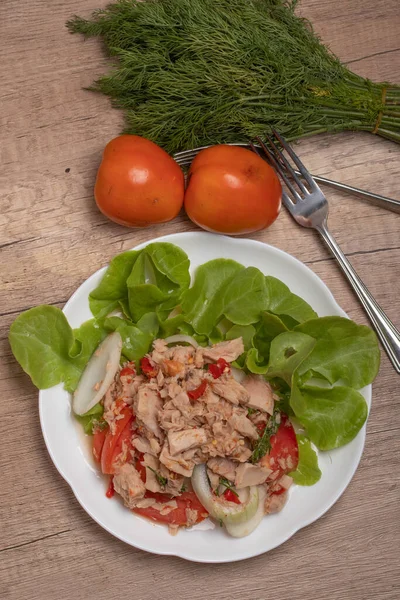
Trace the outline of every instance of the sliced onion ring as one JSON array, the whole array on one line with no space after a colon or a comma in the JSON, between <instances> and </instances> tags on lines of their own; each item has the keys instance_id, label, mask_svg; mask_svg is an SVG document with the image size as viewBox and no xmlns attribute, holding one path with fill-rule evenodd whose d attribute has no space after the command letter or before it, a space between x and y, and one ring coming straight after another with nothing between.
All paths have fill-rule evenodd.
<instances>
[{"instance_id":1,"label":"sliced onion ring","mask_svg":"<svg viewBox=\"0 0 400 600\"><path fill-rule=\"evenodd\" d=\"M231 373L233 377L238 383L242 383L242 382L246 377L246 373L242 370L235 367L231 367Z\"/></svg>"},{"instance_id":2,"label":"sliced onion ring","mask_svg":"<svg viewBox=\"0 0 400 600\"><path fill-rule=\"evenodd\" d=\"M182 342L188 343L189 344L196 348L199 346L199 345L194 338L188 335L181 334L177 334L168 337L163 340L168 344Z\"/></svg>"},{"instance_id":3,"label":"sliced onion ring","mask_svg":"<svg viewBox=\"0 0 400 600\"><path fill-rule=\"evenodd\" d=\"M191 482L194 490L198 498L210 515L216 519L220 520L225 524L237 524L247 522L253 517L257 510L259 505L259 495L257 486L252 486L248 489L247 498L241 505L231 503L213 494L208 480L206 467L205 463L200 465L196 465L193 471Z\"/></svg>"},{"instance_id":4,"label":"sliced onion ring","mask_svg":"<svg viewBox=\"0 0 400 600\"><path fill-rule=\"evenodd\" d=\"M226 523L226 529L229 534L234 537L239 538L244 537L248 535L254 531L258 526L262 520L265 514L264 510L264 506L266 494L265 490L263 486L258 486L258 506L256 511L252 518L251 518L245 522L239 523Z\"/></svg>"},{"instance_id":5,"label":"sliced onion ring","mask_svg":"<svg viewBox=\"0 0 400 600\"><path fill-rule=\"evenodd\" d=\"M85 369L79 381L78 386L73 396L72 407L74 411L77 415L83 415L100 401L111 384L119 367L122 347L122 340L119 332L114 332L106 337L95 351L87 364Z\"/></svg>"}]
</instances>

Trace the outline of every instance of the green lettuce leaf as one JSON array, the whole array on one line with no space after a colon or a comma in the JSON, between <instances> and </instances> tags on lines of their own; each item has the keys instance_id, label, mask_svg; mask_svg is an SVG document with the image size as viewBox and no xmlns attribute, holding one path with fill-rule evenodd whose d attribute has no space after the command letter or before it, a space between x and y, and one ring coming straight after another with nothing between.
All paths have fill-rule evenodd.
<instances>
[{"instance_id":1,"label":"green lettuce leaf","mask_svg":"<svg viewBox=\"0 0 400 600\"><path fill-rule=\"evenodd\" d=\"M215 259L202 265L197 268L193 286L184 293L182 300L182 311L185 317L185 320L191 324L196 332L200 334L210 335L214 328L220 321L226 307L226 302L230 300L225 296L225 291L228 285L244 268L241 264L229 259Z\"/></svg>"},{"instance_id":2,"label":"green lettuce leaf","mask_svg":"<svg viewBox=\"0 0 400 600\"><path fill-rule=\"evenodd\" d=\"M157 315L154 313L148 313L140 319L136 325L121 318L117 317L109 317L104 322L104 327L110 331L118 331L121 336L123 344L122 351L123 356L132 361L142 358L150 349L152 343L158 332L159 326Z\"/></svg>"},{"instance_id":3,"label":"green lettuce leaf","mask_svg":"<svg viewBox=\"0 0 400 600\"><path fill-rule=\"evenodd\" d=\"M252 267L248 267L236 275L229 283L225 289L223 301L223 313L227 319L238 325L248 325L255 323L259 320L261 311L267 307L267 293L264 275L256 268Z\"/></svg>"},{"instance_id":4,"label":"green lettuce leaf","mask_svg":"<svg viewBox=\"0 0 400 600\"><path fill-rule=\"evenodd\" d=\"M51 306L42 305L26 311L17 317L11 326L9 334L9 340L13 354L24 370L31 378L33 383L40 389L46 389L64 381L65 388L70 392L74 391L88 360L95 349L105 336L104 330L94 319L85 323L79 328L73 331L61 309Z\"/></svg>"},{"instance_id":5,"label":"green lettuce leaf","mask_svg":"<svg viewBox=\"0 0 400 600\"><path fill-rule=\"evenodd\" d=\"M338 386L330 388L321 388L299 389L296 374L293 379L290 404L297 418L306 429L307 434L311 441L321 450L330 450L347 444L356 436L367 419L368 409L364 397L357 391L350 387Z\"/></svg>"},{"instance_id":6,"label":"green lettuce leaf","mask_svg":"<svg viewBox=\"0 0 400 600\"><path fill-rule=\"evenodd\" d=\"M318 465L318 458L317 454L313 448L309 439L304 434L296 434L299 451L299 460L297 469L289 474L293 479L294 483L304 486L311 486L318 482L322 475Z\"/></svg>"},{"instance_id":7,"label":"green lettuce leaf","mask_svg":"<svg viewBox=\"0 0 400 600\"><path fill-rule=\"evenodd\" d=\"M266 373L268 369L268 364L263 362L263 360L256 348L251 348L247 353L245 360L245 365L248 370L252 373L262 375Z\"/></svg>"},{"instance_id":8,"label":"green lettuce leaf","mask_svg":"<svg viewBox=\"0 0 400 600\"><path fill-rule=\"evenodd\" d=\"M91 435L93 434L93 425L102 417L104 410L103 406L99 403L98 403L89 410L89 411L82 415L78 415L74 414L75 418L80 422L83 427L86 434Z\"/></svg>"},{"instance_id":9,"label":"green lettuce leaf","mask_svg":"<svg viewBox=\"0 0 400 600\"><path fill-rule=\"evenodd\" d=\"M292 380L293 373L311 352L316 343L315 339L308 335L297 332L288 331L280 334L272 340L270 351L270 359L267 372L267 378L273 378L278 377L282 379L290 385Z\"/></svg>"},{"instance_id":10,"label":"green lettuce leaf","mask_svg":"<svg viewBox=\"0 0 400 600\"><path fill-rule=\"evenodd\" d=\"M300 379L300 385L304 385L308 380L317 374L328 380L332 384L340 382L355 389L359 389L372 382L378 373L380 362L380 352L376 335L369 327L359 325L348 319L336 316L314 319L295 327L295 331L311 336L317 340L314 350L301 365L298 372Z\"/></svg>"},{"instance_id":11,"label":"green lettuce leaf","mask_svg":"<svg viewBox=\"0 0 400 600\"><path fill-rule=\"evenodd\" d=\"M228 340L236 339L241 336L243 341L245 351L248 351L252 346L252 342L256 331L254 326L250 325L234 325L226 332L225 339Z\"/></svg>"},{"instance_id":12,"label":"green lettuce leaf","mask_svg":"<svg viewBox=\"0 0 400 600\"><path fill-rule=\"evenodd\" d=\"M259 355L263 357L263 362L268 362L270 354L270 348L272 340L278 335L288 330L286 326L281 319L281 318L267 311L261 312L261 319L256 325L256 333L253 340L253 345L258 351Z\"/></svg>"},{"instance_id":13,"label":"green lettuce leaf","mask_svg":"<svg viewBox=\"0 0 400 600\"><path fill-rule=\"evenodd\" d=\"M155 312L164 318L179 304L182 294L188 287L190 282L189 263L186 253L179 248L169 243L155 243L148 246L144 249L135 264L127 280L129 308L133 320L137 322L145 313Z\"/></svg>"},{"instance_id":14,"label":"green lettuce leaf","mask_svg":"<svg viewBox=\"0 0 400 600\"><path fill-rule=\"evenodd\" d=\"M107 317L113 310L121 308L121 305L125 307L128 299L127 280L137 259L140 255L140 251L129 251L120 254L112 259L99 285L89 295L89 304L92 314L99 319Z\"/></svg>"},{"instance_id":15,"label":"green lettuce leaf","mask_svg":"<svg viewBox=\"0 0 400 600\"><path fill-rule=\"evenodd\" d=\"M291 328L288 324L294 324L303 322L317 317L316 313L308 303L300 297L292 293L288 287L283 282L276 278L268 275L265 279L269 301L266 309L274 314L290 318L290 320L286 321L286 325Z\"/></svg>"}]
</instances>

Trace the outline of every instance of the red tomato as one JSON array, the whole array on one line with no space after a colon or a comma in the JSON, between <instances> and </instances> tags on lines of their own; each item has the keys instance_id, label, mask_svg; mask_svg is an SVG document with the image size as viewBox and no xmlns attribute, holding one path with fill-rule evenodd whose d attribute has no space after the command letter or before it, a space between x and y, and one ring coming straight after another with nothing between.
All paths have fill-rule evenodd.
<instances>
[{"instance_id":1,"label":"red tomato","mask_svg":"<svg viewBox=\"0 0 400 600\"><path fill-rule=\"evenodd\" d=\"M92 453L96 461L100 463L101 455L108 427L103 429L95 429L93 435Z\"/></svg>"},{"instance_id":2,"label":"red tomato","mask_svg":"<svg viewBox=\"0 0 400 600\"><path fill-rule=\"evenodd\" d=\"M122 225L134 227L145 227L151 224L167 222L176 217L182 207L184 195L184 175L178 164L161 148L152 142L142 137L131 135L122 135L110 141L105 148L102 161L98 171L94 190L95 200L101 212L110 219Z\"/></svg>"},{"instance_id":3,"label":"red tomato","mask_svg":"<svg viewBox=\"0 0 400 600\"><path fill-rule=\"evenodd\" d=\"M124 443L128 448L132 448L130 443L132 435L132 420L129 420L120 435L116 444L112 457L111 461L112 469L114 470L117 459L121 453L123 449ZM132 457L128 456L125 458L129 459Z\"/></svg>"},{"instance_id":4,"label":"red tomato","mask_svg":"<svg viewBox=\"0 0 400 600\"><path fill-rule=\"evenodd\" d=\"M270 226L278 216L281 206L282 191L280 182L274 170L254 152L243 148L225 145L217 145L200 152L193 161L189 173L189 181L184 200L185 209L190 219L205 230L233 235L240 235L260 230Z\"/></svg>"},{"instance_id":5,"label":"red tomato","mask_svg":"<svg viewBox=\"0 0 400 600\"><path fill-rule=\"evenodd\" d=\"M268 468L272 469L273 473L280 473L277 478L296 469L298 464L298 445L295 432L287 416L282 413L281 423L275 435L271 436L270 442L271 446L271 451L259 461L259 464ZM287 465L283 466L284 462Z\"/></svg>"},{"instance_id":6,"label":"red tomato","mask_svg":"<svg viewBox=\"0 0 400 600\"><path fill-rule=\"evenodd\" d=\"M161 515L160 512L150 506L146 508L133 508L134 512L154 521L171 524L182 525L186 525L187 523L186 509L198 510L198 518L196 522L199 522L203 520L208 516L207 512L201 504L194 492L183 492L180 496L172 498L165 494L148 492L145 495L146 498L155 498L158 503L165 503L172 499L177 502L178 507L165 515Z\"/></svg>"},{"instance_id":7,"label":"red tomato","mask_svg":"<svg viewBox=\"0 0 400 600\"><path fill-rule=\"evenodd\" d=\"M101 469L104 474L114 474L113 464L114 454L117 445L120 437L126 426L132 422L133 419L132 408L126 407L121 410L121 414L123 417L115 422L116 427L114 435L110 430L107 431L101 455Z\"/></svg>"}]
</instances>

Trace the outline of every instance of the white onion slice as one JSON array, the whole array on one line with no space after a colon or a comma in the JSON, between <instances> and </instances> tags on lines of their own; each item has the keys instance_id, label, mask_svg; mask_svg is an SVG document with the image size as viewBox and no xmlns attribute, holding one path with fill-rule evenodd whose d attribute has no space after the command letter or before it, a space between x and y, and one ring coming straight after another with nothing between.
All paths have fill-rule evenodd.
<instances>
[{"instance_id":1,"label":"white onion slice","mask_svg":"<svg viewBox=\"0 0 400 600\"><path fill-rule=\"evenodd\" d=\"M233 377L238 383L242 383L245 378L246 378L246 374L243 370L233 367L231 367L231 373Z\"/></svg>"},{"instance_id":2,"label":"white onion slice","mask_svg":"<svg viewBox=\"0 0 400 600\"><path fill-rule=\"evenodd\" d=\"M228 502L221 498L217 497L213 494L208 481L206 466L204 463L200 465L196 465L193 471L191 482L194 490L199 500L212 517L221 521L225 524L236 524L246 522L253 517L257 510L259 505L259 501L258 486L253 486L248 489L246 501L241 504L235 504Z\"/></svg>"},{"instance_id":3,"label":"white onion slice","mask_svg":"<svg viewBox=\"0 0 400 600\"><path fill-rule=\"evenodd\" d=\"M264 516L264 506L266 494L265 490L263 486L258 486L258 506L255 514L250 519L245 522L237 523L226 523L226 529L229 534L234 537L239 538L244 537L248 535L254 531L258 526L262 520Z\"/></svg>"},{"instance_id":4,"label":"white onion slice","mask_svg":"<svg viewBox=\"0 0 400 600\"><path fill-rule=\"evenodd\" d=\"M196 348L199 346L199 345L194 338L188 335L181 334L177 334L168 337L164 339L164 340L167 344L180 342L184 342L189 344Z\"/></svg>"},{"instance_id":5,"label":"white onion slice","mask_svg":"<svg viewBox=\"0 0 400 600\"><path fill-rule=\"evenodd\" d=\"M74 412L78 415L83 415L100 401L111 384L119 367L122 347L122 340L119 332L114 332L106 337L93 354L86 366L73 397L72 405Z\"/></svg>"}]
</instances>

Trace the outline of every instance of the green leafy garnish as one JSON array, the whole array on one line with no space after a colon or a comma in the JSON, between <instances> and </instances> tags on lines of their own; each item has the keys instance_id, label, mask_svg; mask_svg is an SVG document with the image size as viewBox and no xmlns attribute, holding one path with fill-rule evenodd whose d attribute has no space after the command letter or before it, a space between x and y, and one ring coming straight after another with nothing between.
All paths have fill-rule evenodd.
<instances>
[{"instance_id":1,"label":"green leafy garnish","mask_svg":"<svg viewBox=\"0 0 400 600\"><path fill-rule=\"evenodd\" d=\"M278 418L279 411L275 410L269 419L266 424L266 426L262 434L256 442L255 442L250 460L255 465L264 455L268 453L271 448L271 444L270 440L273 435L275 435L279 427L280 421L279 416Z\"/></svg>"},{"instance_id":2,"label":"green leafy garnish","mask_svg":"<svg viewBox=\"0 0 400 600\"><path fill-rule=\"evenodd\" d=\"M147 468L153 472L155 476L157 481L161 487L165 488L168 482L168 479L164 477L154 469L151 467L147 465L146 464L146 468Z\"/></svg>"},{"instance_id":3,"label":"green leafy garnish","mask_svg":"<svg viewBox=\"0 0 400 600\"><path fill-rule=\"evenodd\" d=\"M223 486L227 489L231 491L236 497L239 497L238 494L233 487L230 481L224 477L220 477L219 482L219 484ZM217 490L215 491L216 495L218 495Z\"/></svg>"}]
</instances>

